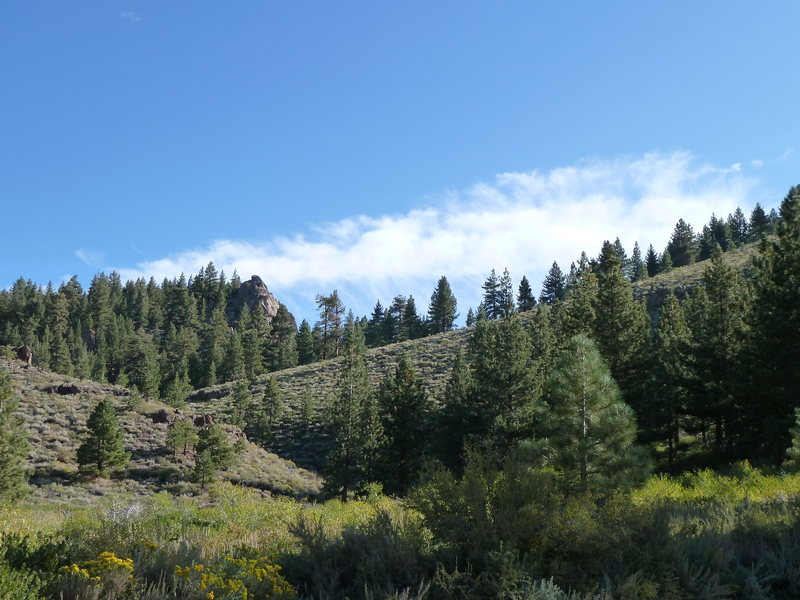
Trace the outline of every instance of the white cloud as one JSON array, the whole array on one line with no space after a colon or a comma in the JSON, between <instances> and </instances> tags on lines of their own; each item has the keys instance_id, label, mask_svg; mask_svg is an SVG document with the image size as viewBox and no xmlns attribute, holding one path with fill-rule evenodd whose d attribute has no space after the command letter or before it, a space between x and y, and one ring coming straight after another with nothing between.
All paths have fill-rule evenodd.
<instances>
[{"instance_id":1,"label":"white cloud","mask_svg":"<svg viewBox=\"0 0 800 600\"><path fill-rule=\"evenodd\" d=\"M432 289L442 273L447 276L457 296L462 316L480 301L480 285L492 267L500 271L507 267L516 281L525 273L536 290L554 259L566 270L583 250L595 256L603 240L619 237L629 252L637 240L645 251L649 243L662 250L679 217L700 228L712 214L726 215L739 205L748 208L747 196L755 182L742 174L740 164L722 168L702 163L687 152L601 160L586 160L572 166L549 170L499 174L492 183L481 183L460 192L448 192L427 206L404 214L351 217L316 227L310 232L253 243L234 240L217 240L208 245L118 270L126 278L154 276L158 279L194 273L210 261L229 275L236 269L243 279L258 273L282 301L301 318L314 318L313 295L338 289L346 303L358 314L368 313L377 298L385 304L396 294L413 294L421 311L425 309Z\"/></svg>"},{"instance_id":2,"label":"white cloud","mask_svg":"<svg viewBox=\"0 0 800 600\"><path fill-rule=\"evenodd\" d=\"M138 14L131 11L125 11L119 14L120 18L136 23L142 22L142 15Z\"/></svg>"},{"instance_id":3,"label":"white cloud","mask_svg":"<svg viewBox=\"0 0 800 600\"><path fill-rule=\"evenodd\" d=\"M91 251L84 249L77 249L74 253L76 257L86 264L90 266L98 266L104 256L100 253Z\"/></svg>"}]
</instances>

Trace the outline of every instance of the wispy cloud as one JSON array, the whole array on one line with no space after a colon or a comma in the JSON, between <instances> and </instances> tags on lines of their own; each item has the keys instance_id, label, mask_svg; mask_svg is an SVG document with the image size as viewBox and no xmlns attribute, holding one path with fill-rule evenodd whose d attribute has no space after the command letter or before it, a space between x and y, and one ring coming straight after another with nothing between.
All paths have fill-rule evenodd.
<instances>
[{"instance_id":1,"label":"wispy cloud","mask_svg":"<svg viewBox=\"0 0 800 600\"><path fill-rule=\"evenodd\" d=\"M120 18L131 22L138 23L142 21L142 15L136 13L131 11L125 11L120 13Z\"/></svg>"},{"instance_id":2,"label":"wispy cloud","mask_svg":"<svg viewBox=\"0 0 800 600\"><path fill-rule=\"evenodd\" d=\"M76 257L86 264L93 267L97 267L102 261L103 257L102 253L88 250L84 249L78 249L73 253Z\"/></svg>"},{"instance_id":3,"label":"wispy cloud","mask_svg":"<svg viewBox=\"0 0 800 600\"><path fill-rule=\"evenodd\" d=\"M424 309L438 277L446 274L457 296L462 314L480 301L480 284L492 268L508 268L517 281L525 273L536 288L554 259L565 269L583 250L596 255L603 240L619 236L630 252L634 242L663 248L678 218L684 218L699 228L712 213L727 214L738 206L749 207L748 193L756 182L743 174L739 163L726 168L703 163L687 152L599 160L586 160L571 166L550 170L499 174L493 182L478 184L466 190L444 194L427 206L406 213L381 216L355 216L319 226L307 233L272 239L257 243L226 239L119 270L123 277L174 277L180 273L193 274L210 261L230 275L235 270L244 278L258 273L282 301L302 317L313 316L313 295L338 288L345 301L359 314L367 313L377 298L387 303L396 293L414 294L420 309Z\"/></svg>"}]
</instances>

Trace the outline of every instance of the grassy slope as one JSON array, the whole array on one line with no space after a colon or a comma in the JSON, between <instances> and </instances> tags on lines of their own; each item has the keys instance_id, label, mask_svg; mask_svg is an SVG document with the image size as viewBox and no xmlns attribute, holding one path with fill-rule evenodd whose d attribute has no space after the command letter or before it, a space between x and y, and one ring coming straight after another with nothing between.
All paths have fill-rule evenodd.
<instances>
[{"instance_id":1,"label":"grassy slope","mask_svg":"<svg viewBox=\"0 0 800 600\"><path fill-rule=\"evenodd\" d=\"M281 422L274 449L279 454L307 468L319 470L328 447L328 443L322 423L325 405L335 392L340 360L334 359L272 373L284 393L286 412ZM367 364L373 383L377 385L388 369L397 364L401 355L406 352L425 382L430 396L438 397L444 388L454 359L460 349L465 349L470 335L470 328L454 331L368 350ZM708 260L676 269L632 285L634 293L638 298L645 297L651 312L657 311L670 289L682 296L702 279ZM232 384L223 384L200 392L190 404L191 410L197 413L218 414L230 414ZM723 254L726 262L743 270L756 251L756 243ZM304 400L313 407L313 417L306 423L301 416ZM257 399L264 387L266 376L252 387L251 391Z\"/></svg>"},{"instance_id":2,"label":"grassy slope","mask_svg":"<svg viewBox=\"0 0 800 600\"><path fill-rule=\"evenodd\" d=\"M20 403L20 411L28 425L31 449L29 464L32 469L33 499L37 501L72 503L91 502L94 498L122 493L146 495L163 489L176 493L193 493L196 487L188 481L193 459L181 456L177 462L165 448L167 425L154 423L149 415L166 406L158 402L149 402L133 412L125 410L127 391L120 387L78 380L50 372L24 368L21 362L1 360L0 367L10 371ZM85 424L91 410L101 397L110 397L120 412L120 421L125 433L125 447L131 454L131 460L126 470L112 480L83 478L77 471L76 449L87 433ZM321 485L319 477L248 442L231 470L219 474L219 478L260 489L303 496L317 494ZM50 392L49 388L62 384L76 384L83 393L66 395ZM232 439L238 433L234 427L227 427Z\"/></svg>"}]
</instances>

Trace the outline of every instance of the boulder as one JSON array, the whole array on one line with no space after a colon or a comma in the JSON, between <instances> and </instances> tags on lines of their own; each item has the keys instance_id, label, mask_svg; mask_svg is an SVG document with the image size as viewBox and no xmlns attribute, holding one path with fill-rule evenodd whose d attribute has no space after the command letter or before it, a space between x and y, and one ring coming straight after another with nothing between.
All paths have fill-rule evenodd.
<instances>
[{"instance_id":1,"label":"boulder","mask_svg":"<svg viewBox=\"0 0 800 600\"><path fill-rule=\"evenodd\" d=\"M214 420L212 416L208 415L199 415L194 418L194 425L199 428L207 427L213 424Z\"/></svg>"},{"instance_id":2,"label":"boulder","mask_svg":"<svg viewBox=\"0 0 800 600\"><path fill-rule=\"evenodd\" d=\"M15 347L13 349L18 359L26 363L28 367L32 366L32 358L33 354L31 349L26 345Z\"/></svg>"}]
</instances>

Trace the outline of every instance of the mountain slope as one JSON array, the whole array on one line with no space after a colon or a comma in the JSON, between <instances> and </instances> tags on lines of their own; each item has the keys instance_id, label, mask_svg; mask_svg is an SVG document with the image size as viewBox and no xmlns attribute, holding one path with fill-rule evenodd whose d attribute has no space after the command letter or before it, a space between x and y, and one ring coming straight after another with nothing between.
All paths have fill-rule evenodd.
<instances>
[{"instance_id":1,"label":"mountain slope","mask_svg":"<svg viewBox=\"0 0 800 600\"><path fill-rule=\"evenodd\" d=\"M324 408L336 391L340 359L333 359L280 371L264 376L250 389L256 400L263 391L268 377L275 377L284 395L286 410L277 431L273 449L278 454L310 469L320 470L329 445L324 428ZM454 360L459 351L465 350L471 334L471 327L367 350L366 360L371 379L376 386L389 368L393 368L403 354L407 354L425 383L429 394L436 399L444 389ZM654 315L670 290L682 297L701 281L709 260L690 265L632 284L633 293L638 298L645 298L650 312ZM229 383L198 391L191 396L189 405L194 413L230 415L233 386ZM745 269L757 249L757 244L750 244L723 254L724 261L739 269ZM529 315L521 312L520 318L527 319Z\"/></svg>"},{"instance_id":2,"label":"mountain slope","mask_svg":"<svg viewBox=\"0 0 800 600\"><path fill-rule=\"evenodd\" d=\"M173 410L159 402L149 402L132 410L127 409L129 394L125 388L76 379L34 368L27 368L19 361L0 360L0 367L9 370L20 403L19 410L28 427L31 450L28 463L32 471L33 500L60 503L86 503L97 497L125 493L144 496L164 489L174 493L194 493L197 487L189 481L193 458L179 455L176 460L165 446L168 424L154 422L152 415L162 409ZM132 455L128 467L111 479L85 477L77 472L76 449L85 437L87 416L102 397L110 398L120 414L120 423L124 430L124 445ZM233 468L218 474L218 478L263 490L300 496L315 495L320 491L321 481L318 476L274 455L247 441ZM233 440L240 432L232 426L224 426ZM184 414L190 418L194 416L189 409Z\"/></svg>"}]
</instances>

